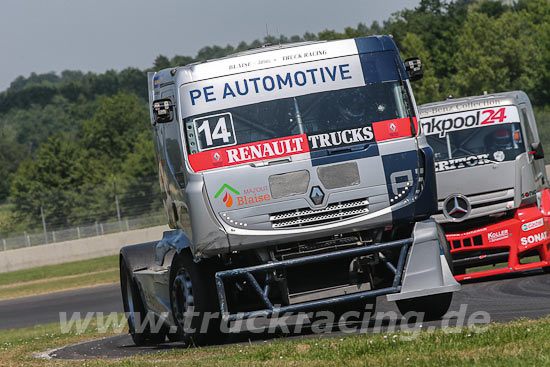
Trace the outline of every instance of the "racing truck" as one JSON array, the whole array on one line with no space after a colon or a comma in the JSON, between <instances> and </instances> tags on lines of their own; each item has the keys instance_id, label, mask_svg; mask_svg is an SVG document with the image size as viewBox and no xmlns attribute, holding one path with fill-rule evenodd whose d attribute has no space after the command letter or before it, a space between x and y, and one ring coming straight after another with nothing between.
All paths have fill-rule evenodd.
<instances>
[{"instance_id":1,"label":"racing truck","mask_svg":"<svg viewBox=\"0 0 550 367\"><path fill-rule=\"evenodd\" d=\"M429 318L441 317L448 309L454 292L460 288L450 269L450 251L442 229L433 218L437 205L433 151L419 132L416 106L409 81L422 77L421 61L415 58L402 61L395 43L388 35L353 39L266 46L222 58L148 73L150 113L162 195L170 228L158 242L123 247L119 253L122 295L131 335L136 344L159 343L167 338L197 345L218 341L221 325L239 320L328 309L339 315L342 310L373 308L377 295L396 302L401 312L422 312ZM138 316L152 314L161 327L138 327Z\"/></svg>"},{"instance_id":2,"label":"racing truck","mask_svg":"<svg viewBox=\"0 0 550 367\"><path fill-rule=\"evenodd\" d=\"M451 245L452 264L455 277L459 281L537 268L549 269L550 243L548 217L550 213L550 196L544 162L544 154L531 104L527 95L521 91L508 92L454 99L419 106L421 129L434 151L438 198L438 213L435 218L442 226Z\"/></svg>"}]
</instances>

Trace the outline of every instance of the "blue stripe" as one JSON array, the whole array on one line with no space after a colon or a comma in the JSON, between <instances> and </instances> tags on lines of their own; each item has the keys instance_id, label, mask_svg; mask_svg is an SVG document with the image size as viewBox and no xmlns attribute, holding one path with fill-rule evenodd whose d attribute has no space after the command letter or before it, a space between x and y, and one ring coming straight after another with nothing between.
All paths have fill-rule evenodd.
<instances>
[{"instance_id":1,"label":"blue stripe","mask_svg":"<svg viewBox=\"0 0 550 367\"><path fill-rule=\"evenodd\" d=\"M396 66L401 70L401 79L407 79L408 77L398 50L392 39L387 36L380 36L378 37L365 37L355 39L356 44L360 58L364 77L366 84L399 80L399 75Z\"/></svg>"},{"instance_id":2,"label":"blue stripe","mask_svg":"<svg viewBox=\"0 0 550 367\"><path fill-rule=\"evenodd\" d=\"M370 37L363 37L355 39L356 45L359 53L361 53L387 51L391 50L397 52L397 48L394 42L390 37L386 36L372 36Z\"/></svg>"}]
</instances>

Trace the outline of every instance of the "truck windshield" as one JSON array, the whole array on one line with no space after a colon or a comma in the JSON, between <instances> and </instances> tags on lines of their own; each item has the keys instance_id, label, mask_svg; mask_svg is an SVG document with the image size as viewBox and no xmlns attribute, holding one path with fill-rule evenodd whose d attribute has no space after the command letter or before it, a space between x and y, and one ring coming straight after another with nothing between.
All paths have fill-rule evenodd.
<instances>
[{"instance_id":1,"label":"truck windshield","mask_svg":"<svg viewBox=\"0 0 550 367\"><path fill-rule=\"evenodd\" d=\"M359 87L335 90L267 101L189 117L184 120L187 137L187 142L190 154L231 145L238 145L302 134L309 135L369 126L374 122L409 117L411 114L406 90L399 81L385 81ZM188 134L191 130L195 134Z\"/></svg>"},{"instance_id":2,"label":"truck windshield","mask_svg":"<svg viewBox=\"0 0 550 367\"><path fill-rule=\"evenodd\" d=\"M525 148L522 137L520 123L506 123L481 127L446 132L443 137L437 134L427 136L428 142L434 150L435 161L441 163L436 163L436 171L443 171L452 169L484 164L488 163L514 160L519 154L525 152Z\"/></svg>"}]
</instances>

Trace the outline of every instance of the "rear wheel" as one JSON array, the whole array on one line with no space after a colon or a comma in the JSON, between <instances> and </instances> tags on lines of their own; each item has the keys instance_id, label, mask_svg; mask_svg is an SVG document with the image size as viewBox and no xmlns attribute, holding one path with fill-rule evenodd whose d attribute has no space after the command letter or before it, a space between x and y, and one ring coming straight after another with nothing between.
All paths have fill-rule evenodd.
<instances>
[{"instance_id":1,"label":"rear wheel","mask_svg":"<svg viewBox=\"0 0 550 367\"><path fill-rule=\"evenodd\" d=\"M152 314L148 316L136 282L133 278L123 258L120 263L120 280L124 310L127 317L129 332L134 342L137 346L152 345L160 344L165 341L166 331L164 327L157 332L152 332L150 327L153 320L146 319L152 316Z\"/></svg>"},{"instance_id":2,"label":"rear wheel","mask_svg":"<svg viewBox=\"0 0 550 367\"><path fill-rule=\"evenodd\" d=\"M220 325L219 304L215 284L215 267L207 260L196 263L188 250L184 250L175 258L171 268L170 287L170 298L173 317L178 327L178 332L176 336L170 336L170 340L177 339L188 345L201 345L220 342Z\"/></svg>"},{"instance_id":3,"label":"rear wheel","mask_svg":"<svg viewBox=\"0 0 550 367\"><path fill-rule=\"evenodd\" d=\"M444 293L396 301L397 306L402 315L404 315L409 312L424 313L424 321L440 319L449 310L452 300L453 292L449 293Z\"/></svg>"}]
</instances>

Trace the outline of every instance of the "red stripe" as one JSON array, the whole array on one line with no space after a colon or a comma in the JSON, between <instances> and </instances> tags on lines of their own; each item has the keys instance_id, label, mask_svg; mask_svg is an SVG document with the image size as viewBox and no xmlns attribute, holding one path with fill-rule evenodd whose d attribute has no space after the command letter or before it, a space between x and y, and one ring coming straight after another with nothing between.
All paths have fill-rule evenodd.
<instances>
[{"instance_id":1,"label":"red stripe","mask_svg":"<svg viewBox=\"0 0 550 367\"><path fill-rule=\"evenodd\" d=\"M197 172L215 168L231 166L251 162L278 158L298 154L309 152L308 140L306 134L292 136L262 141L246 144L210 150L189 155L189 162L193 170Z\"/></svg>"},{"instance_id":2,"label":"red stripe","mask_svg":"<svg viewBox=\"0 0 550 367\"><path fill-rule=\"evenodd\" d=\"M408 137L412 136L410 120L409 118L401 118L397 119L375 122L372 124L375 138L377 142L398 138Z\"/></svg>"}]
</instances>

